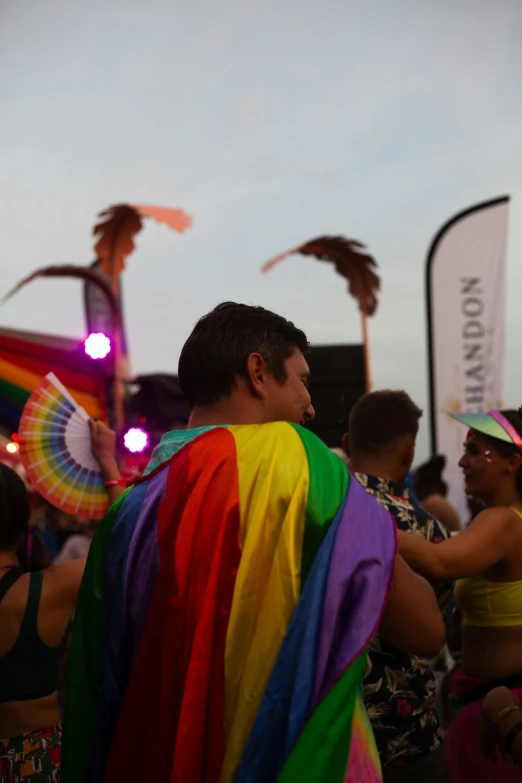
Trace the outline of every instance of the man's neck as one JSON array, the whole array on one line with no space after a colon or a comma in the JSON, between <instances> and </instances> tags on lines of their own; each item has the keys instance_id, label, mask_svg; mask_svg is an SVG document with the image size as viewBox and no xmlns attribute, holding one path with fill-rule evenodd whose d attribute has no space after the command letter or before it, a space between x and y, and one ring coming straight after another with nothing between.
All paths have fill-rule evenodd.
<instances>
[{"instance_id":1,"label":"man's neck","mask_svg":"<svg viewBox=\"0 0 522 783\"><path fill-rule=\"evenodd\" d=\"M261 412L255 402L236 399L233 396L209 406L197 406L193 409L189 420L188 427L192 429L206 426L260 424L264 421L262 417Z\"/></svg>"},{"instance_id":2,"label":"man's neck","mask_svg":"<svg viewBox=\"0 0 522 783\"><path fill-rule=\"evenodd\" d=\"M349 460L349 467L352 473L360 473L373 476L396 483L400 483L404 478L395 467L383 462L353 458Z\"/></svg>"}]
</instances>

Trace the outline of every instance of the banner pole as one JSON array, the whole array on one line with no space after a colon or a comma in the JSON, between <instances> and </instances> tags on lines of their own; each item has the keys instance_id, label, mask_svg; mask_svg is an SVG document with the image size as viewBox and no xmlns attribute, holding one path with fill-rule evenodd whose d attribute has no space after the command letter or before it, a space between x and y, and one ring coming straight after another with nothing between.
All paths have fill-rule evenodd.
<instances>
[{"instance_id":1,"label":"banner pole","mask_svg":"<svg viewBox=\"0 0 522 783\"><path fill-rule=\"evenodd\" d=\"M117 436L122 434L124 426L124 387L122 371L122 347L121 340L122 336L121 331L121 311L119 308L119 318L115 320L113 333L114 353L114 425ZM114 270L113 264L112 277L112 287L117 300L119 303L119 275Z\"/></svg>"},{"instance_id":2,"label":"banner pole","mask_svg":"<svg viewBox=\"0 0 522 783\"><path fill-rule=\"evenodd\" d=\"M361 317L363 341L365 377L365 383L366 393L372 392L372 384L370 362L369 345L368 324L368 320L364 304L365 303L361 302Z\"/></svg>"}]
</instances>

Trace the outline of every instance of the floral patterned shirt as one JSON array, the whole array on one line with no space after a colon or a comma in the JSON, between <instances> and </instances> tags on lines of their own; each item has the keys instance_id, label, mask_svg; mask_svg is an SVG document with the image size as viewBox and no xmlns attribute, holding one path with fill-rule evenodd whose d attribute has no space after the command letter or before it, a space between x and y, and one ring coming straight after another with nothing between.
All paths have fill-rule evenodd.
<instances>
[{"instance_id":1,"label":"floral patterned shirt","mask_svg":"<svg viewBox=\"0 0 522 783\"><path fill-rule=\"evenodd\" d=\"M391 646L377 635L370 645L364 684L365 705L373 728L383 768L389 769L417 762L423 756L437 749L443 739L443 732L435 712L436 681L427 660L409 655ZM405 484L400 485L380 478L360 473L354 473L357 479L395 519L398 529L414 533L436 543L448 538L449 534L443 526L411 499ZM452 583L445 583L437 588L437 596L440 608L443 612L452 590Z\"/></svg>"}]
</instances>

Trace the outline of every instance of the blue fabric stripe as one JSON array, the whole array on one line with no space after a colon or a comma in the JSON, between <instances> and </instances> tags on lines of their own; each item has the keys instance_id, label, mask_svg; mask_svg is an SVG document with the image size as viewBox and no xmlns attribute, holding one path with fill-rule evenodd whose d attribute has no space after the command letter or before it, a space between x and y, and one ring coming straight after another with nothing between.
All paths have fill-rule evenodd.
<instances>
[{"instance_id":1,"label":"blue fabric stripe","mask_svg":"<svg viewBox=\"0 0 522 783\"><path fill-rule=\"evenodd\" d=\"M277 778L293 748L306 720L314 682L318 642L329 570L337 532L350 490L330 527L317 553L269 681L255 722L248 740L235 777L235 783L264 783Z\"/></svg>"},{"instance_id":2,"label":"blue fabric stripe","mask_svg":"<svg viewBox=\"0 0 522 783\"><path fill-rule=\"evenodd\" d=\"M160 556L158 544L158 514L166 489L170 469L166 467L150 480L149 489L141 511L140 517L134 531L128 554L125 588L125 631L130 657L128 661L129 678L141 639L160 566Z\"/></svg>"}]
</instances>

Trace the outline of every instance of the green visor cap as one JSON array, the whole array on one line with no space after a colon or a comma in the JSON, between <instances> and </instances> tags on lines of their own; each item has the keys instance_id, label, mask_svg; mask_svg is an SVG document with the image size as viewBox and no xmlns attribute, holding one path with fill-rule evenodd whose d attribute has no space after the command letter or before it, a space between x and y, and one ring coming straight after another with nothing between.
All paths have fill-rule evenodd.
<instances>
[{"instance_id":1,"label":"green visor cap","mask_svg":"<svg viewBox=\"0 0 522 783\"><path fill-rule=\"evenodd\" d=\"M486 413L474 414L462 413L464 414L449 413L450 416L469 428L486 435L508 443L515 444L512 438L508 433L492 416Z\"/></svg>"}]
</instances>

